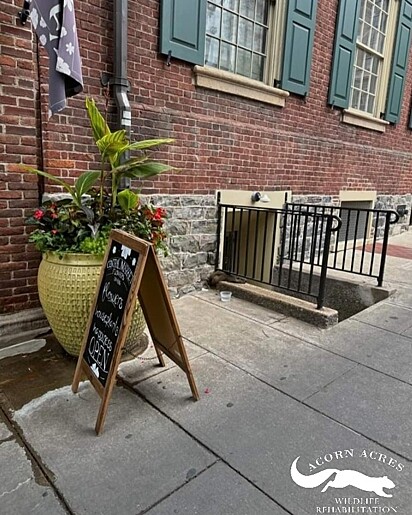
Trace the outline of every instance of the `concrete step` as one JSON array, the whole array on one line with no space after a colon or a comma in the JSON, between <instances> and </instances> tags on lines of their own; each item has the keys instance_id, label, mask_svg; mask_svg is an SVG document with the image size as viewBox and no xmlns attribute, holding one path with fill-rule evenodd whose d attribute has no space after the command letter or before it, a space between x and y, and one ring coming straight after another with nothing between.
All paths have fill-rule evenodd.
<instances>
[{"instance_id":1,"label":"concrete step","mask_svg":"<svg viewBox=\"0 0 412 515\"><path fill-rule=\"evenodd\" d=\"M322 328L330 327L338 323L338 312L333 309L325 307L319 309L312 303L257 286L250 284L242 284L225 281L220 281L216 287L219 290L231 291L235 296L285 315L291 316Z\"/></svg>"}]
</instances>

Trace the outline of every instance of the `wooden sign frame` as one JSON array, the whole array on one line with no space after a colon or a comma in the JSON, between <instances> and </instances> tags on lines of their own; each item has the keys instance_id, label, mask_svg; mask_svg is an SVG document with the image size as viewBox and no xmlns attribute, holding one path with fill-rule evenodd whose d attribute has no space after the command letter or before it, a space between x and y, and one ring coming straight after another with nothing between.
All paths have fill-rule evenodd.
<instances>
[{"instance_id":1,"label":"wooden sign frame","mask_svg":"<svg viewBox=\"0 0 412 515\"><path fill-rule=\"evenodd\" d=\"M124 345L135 307L137 297L148 327L160 365L165 366L162 354L166 355L186 373L193 397L198 400L199 396L178 324L157 257L152 244L119 230L112 230L106 251L93 304L90 313L72 384L72 392L77 393L81 376L85 375L102 399L95 427L98 436L102 430L121 357L121 352ZM104 333L108 325L112 331L113 340ZM111 304L109 314L107 303Z\"/></svg>"}]
</instances>

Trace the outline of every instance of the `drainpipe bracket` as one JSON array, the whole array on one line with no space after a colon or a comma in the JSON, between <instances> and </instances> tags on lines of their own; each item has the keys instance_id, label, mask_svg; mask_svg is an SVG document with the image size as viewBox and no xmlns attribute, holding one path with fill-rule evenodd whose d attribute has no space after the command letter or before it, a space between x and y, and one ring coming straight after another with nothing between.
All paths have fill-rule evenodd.
<instances>
[{"instance_id":1,"label":"drainpipe bracket","mask_svg":"<svg viewBox=\"0 0 412 515\"><path fill-rule=\"evenodd\" d=\"M102 73L100 80L101 83L103 87L110 86L118 86L123 88L127 88L128 93L130 90L130 81L127 79L120 77L111 76L111 75L106 73Z\"/></svg>"}]
</instances>

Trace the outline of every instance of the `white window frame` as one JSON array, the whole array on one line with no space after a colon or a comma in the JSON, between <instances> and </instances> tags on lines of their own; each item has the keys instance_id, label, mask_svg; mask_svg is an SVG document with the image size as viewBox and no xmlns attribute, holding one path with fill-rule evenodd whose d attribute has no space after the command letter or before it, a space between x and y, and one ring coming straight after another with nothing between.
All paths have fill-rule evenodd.
<instances>
[{"instance_id":1,"label":"white window frame","mask_svg":"<svg viewBox=\"0 0 412 515\"><path fill-rule=\"evenodd\" d=\"M287 8L287 0L268 0L268 28L266 46L266 56L263 77L262 81L251 79L239 74L228 72L212 66L194 66L194 79L195 85L244 97L281 107L285 106L285 100L289 95L289 93L277 87L281 76L281 71L285 30L285 24Z\"/></svg>"},{"instance_id":2,"label":"white window frame","mask_svg":"<svg viewBox=\"0 0 412 515\"><path fill-rule=\"evenodd\" d=\"M380 118L385 109L386 96L388 91L391 62L396 36L396 28L400 4L399 0L390 0L389 6L387 31L382 56L382 60L378 74L376 92L376 97L374 111L372 114L366 111L356 109L351 106L343 111L343 122L364 127L375 131L384 132L388 122ZM353 70L353 74L351 87L350 102L352 101L352 95L353 83L355 79L355 66L357 58L358 49L369 51L368 47L357 41Z\"/></svg>"}]
</instances>

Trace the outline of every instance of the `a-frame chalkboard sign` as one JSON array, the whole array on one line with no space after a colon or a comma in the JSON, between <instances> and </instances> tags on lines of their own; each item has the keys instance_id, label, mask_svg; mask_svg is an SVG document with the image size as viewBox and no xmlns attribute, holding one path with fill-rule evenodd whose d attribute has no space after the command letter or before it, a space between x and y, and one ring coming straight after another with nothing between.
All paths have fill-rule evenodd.
<instances>
[{"instance_id":1,"label":"a-frame chalkboard sign","mask_svg":"<svg viewBox=\"0 0 412 515\"><path fill-rule=\"evenodd\" d=\"M123 231L113 230L110 236L93 305L90 314L72 385L72 391L76 394L82 374L86 375L102 399L95 429L98 435L103 427L112 390L114 385L123 347L136 303L137 297L140 304L148 326L160 364L164 367L163 352L186 373L194 399L199 400L199 394L191 370L178 325L158 261L152 245Z\"/></svg>"}]
</instances>

